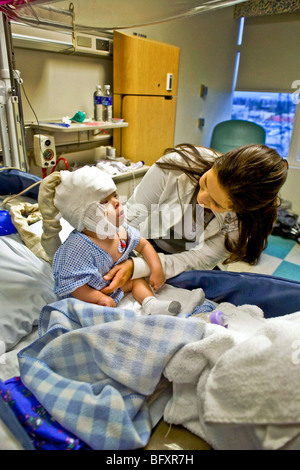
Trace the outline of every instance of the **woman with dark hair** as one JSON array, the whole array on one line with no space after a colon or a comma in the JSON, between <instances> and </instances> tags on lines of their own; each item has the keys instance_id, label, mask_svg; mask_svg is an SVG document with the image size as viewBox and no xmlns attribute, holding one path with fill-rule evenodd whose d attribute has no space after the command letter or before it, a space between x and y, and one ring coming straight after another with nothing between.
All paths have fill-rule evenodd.
<instances>
[{"instance_id":1,"label":"woman with dark hair","mask_svg":"<svg viewBox=\"0 0 300 470\"><path fill-rule=\"evenodd\" d=\"M139 229L144 237L150 239L159 254L166 278L172 277L189 270L206 270L237 261L243 261L250 264L256 264L267 245L267 240L277 216L279 201L278 194L287 177L287 163L275 150L260 144L250 145L236 149L222 155L203 147L198 147L188 144L183 144L166 151L165 155L150 168L127 203L127 222ZM110 286L105 289L105 294L126 282L130 278L144 277L148 275L148 268L141 258L132 258L112 269L105 278L112 279Z\"/></svg>"}]
</instances>

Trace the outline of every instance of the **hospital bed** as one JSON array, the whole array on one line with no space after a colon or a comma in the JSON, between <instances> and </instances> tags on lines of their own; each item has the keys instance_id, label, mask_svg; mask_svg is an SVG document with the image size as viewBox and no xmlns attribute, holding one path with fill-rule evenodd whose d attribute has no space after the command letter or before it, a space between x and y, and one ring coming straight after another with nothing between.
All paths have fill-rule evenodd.
<instances>
[{"instance_id":1,"label":"hospital bed","mask_svg":"<svg viewBox=\"0 0 300 470\"><path fill-rule=\"evenodd\" d=\"M5 449L87 449L126 450L151 448L151 437L162 419L171 426L180 426L215 449L300 449L300 407L297 392L300 375L300 283L266 275L220 271L191 271L169 280L161 295L169 296L170 289L184 299L184 313L178 317L145 317L139 314L133 299L129 295L119 309L108 309L103 307L89 308L78 301L59 301L54 294L51 265L27 247L21 234L17 232L0 236L0 298L0 448ZM2 169L0 173L0 187L2 196L22 191L40 178L18 170ZM228 329L215 325L205 324L192 314L204 297L217 303L229 318ZM37 202L38 185L25 195L29 204ZM42 220L30 224L30 230L37 238L41 234ZM70 230L67 224L63 226L62 237L66 237ZM235 384L236 391L230 388L230 383ZM189 449L188 440L184 449Z\"/></svg>"}]
</instances>

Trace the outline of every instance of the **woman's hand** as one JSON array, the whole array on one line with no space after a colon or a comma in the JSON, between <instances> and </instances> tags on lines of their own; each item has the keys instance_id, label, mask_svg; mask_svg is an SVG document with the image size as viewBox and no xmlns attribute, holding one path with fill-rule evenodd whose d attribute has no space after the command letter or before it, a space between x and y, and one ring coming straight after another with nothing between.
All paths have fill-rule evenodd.
<instances>
[{"instance_id":1,"label":"woman's hand","mask_svg":"<svg viewBox=\"0 0 300 470\"><path fill-rule=\"evenodd\" d=\"M126 282L130 279L133 273L133 262L131 258L119 264L114 266L103 278L107 281L111 280L110 285L100 290L105 294L109 294L113 292L118 288L123 287Z\"/></svg>"}]
</instances>

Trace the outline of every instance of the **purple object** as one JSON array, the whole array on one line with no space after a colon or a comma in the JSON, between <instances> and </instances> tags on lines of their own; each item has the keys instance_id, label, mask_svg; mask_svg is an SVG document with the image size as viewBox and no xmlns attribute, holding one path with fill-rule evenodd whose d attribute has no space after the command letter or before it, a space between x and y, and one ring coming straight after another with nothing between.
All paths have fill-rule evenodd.
<instances>
[{"instance_id":1,"label":"purple object","mask_svg":"<svg viewBox=\"0 0 300 470\"><path fill-rule=\"evenodd\" d=\"M210 316L210 321L211 323L220 325L226 328L228 327L228 323L226 322L226 318L225 314L221 311L220 310L216 310L212 312Z\"/></svg>"}]
</instances>

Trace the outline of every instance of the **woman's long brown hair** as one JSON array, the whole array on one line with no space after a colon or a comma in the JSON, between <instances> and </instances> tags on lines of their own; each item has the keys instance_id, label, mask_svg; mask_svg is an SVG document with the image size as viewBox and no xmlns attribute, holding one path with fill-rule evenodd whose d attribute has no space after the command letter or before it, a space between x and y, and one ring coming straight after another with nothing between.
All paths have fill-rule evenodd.
<instances>
[{"instance_id":1,"label":"woman's long brown hair","mask_svg":"<svg viewBox=\"0 0 300 470\"><path fill-rule=\"evenodd\" d=\"M209 160L201 149L189 144L182 144L172 149L167 149L165 153L176 152L181 158L175 163L166 157L156 164L161 168L184 172L195 184L195 193L199 190L198 184L201 176L207 171L212 168L217 172L219 184L223 187L232 203L232 210L237 214L239 233L239 238L235 241L231 240L227 233L225 237L225 247L230 254L223 264L238 261L243 261L249 264L256 264L267 245L267 241L277 217L277 211L279 203L278 193L287 178L287 163L275 150L260 144L248 145L231 151L222 155L217 154Z\"/></svg>"}]
</instances>

